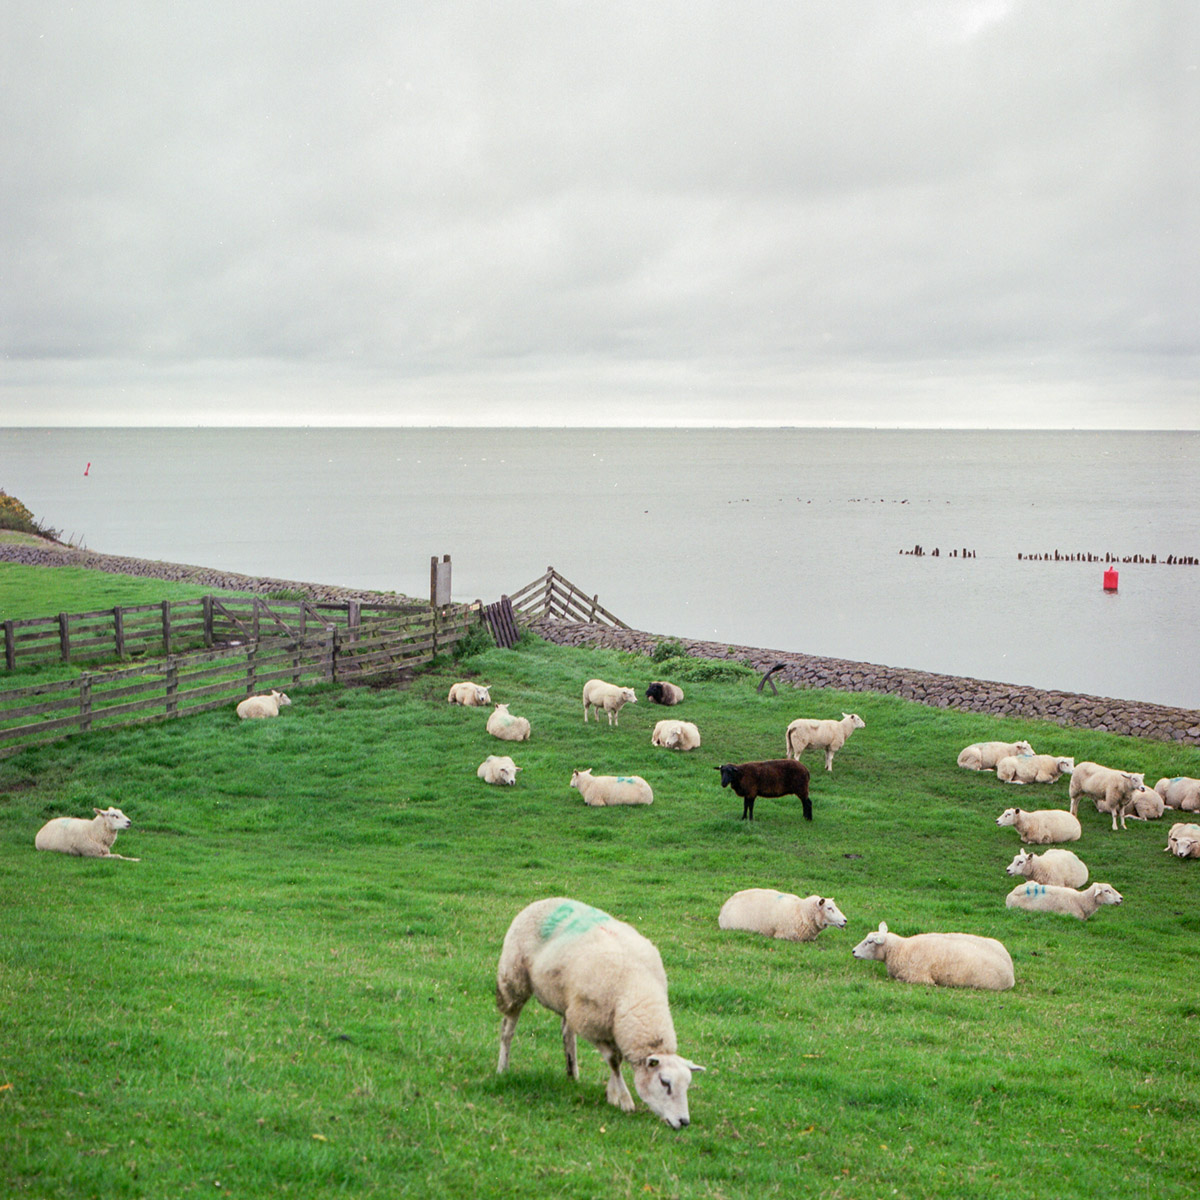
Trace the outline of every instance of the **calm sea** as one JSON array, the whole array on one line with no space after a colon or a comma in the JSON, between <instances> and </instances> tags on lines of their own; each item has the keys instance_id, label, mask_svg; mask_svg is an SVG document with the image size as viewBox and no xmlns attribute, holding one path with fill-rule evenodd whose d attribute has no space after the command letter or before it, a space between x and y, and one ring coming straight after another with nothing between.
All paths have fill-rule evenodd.
<instances>
[{"instance_id":1,"label":"calm sea","mask_svg":"<svg viewBox=\"0 0 1200 1200\"><path fill-rule=\"evenodd\" d=\"M11 429L0 432L0 487L21 499L39 519L95 550L287 578L427 595L430 556L452 555L454 597L490 601L535 579L552 565L629 624L651 631L1189 707L1200 707L1200 567L1122 564L1117 594L1104 593L1100 565L1018 561L1018 553L1077 552L1200 556L1200 433L1161 433L778 430L311 430ZM926 556L901 555L920 543Z\"/></svg>"}]
</instances>

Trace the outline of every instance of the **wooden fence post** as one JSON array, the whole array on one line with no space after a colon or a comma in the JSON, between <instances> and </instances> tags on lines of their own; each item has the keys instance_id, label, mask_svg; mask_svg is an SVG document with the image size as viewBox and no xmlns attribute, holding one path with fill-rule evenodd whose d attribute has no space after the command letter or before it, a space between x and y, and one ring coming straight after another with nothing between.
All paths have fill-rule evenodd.
<instances>
[{"instance_id":1,"label":"wooden fence post","mask_svg":"<svg viewBox=\"0 0 1200 1200\"><path fill-rule=\"evenodd\" d=\"M323 657L323 673L327 681L335 681L337 674L336 658L337 654L337 633L336 626L332 624L326 624L326 630Z\"/></svg>"},{"instance_id":2,"label":"wooden fence post","mask_svg":"<svg viewBox=\"0 0 1200 1200\"><path fill-rule=\"evenodd\" d=\"M256 680L256 657L257 643L251 643L246 648L246 696L254 694Z\"/></svg>"},{"instance_id":3,"label":"wooden fence post","mask_svg":"<svg viewBox=\"0 0 1200 1200\"><path fill-rule=\"evenodd\" d=\"M297 642L293 642L288 645L291 652L292 666L292 682L293 686L299 686L302 678L301 671L301 657L300 644Z\"/></svg>"},{"instance_id":4,"label":"wooden fence post","mask_svg":"<svg viewBox=\"0 0 1200 1200\"><path fill-rule=\"evenodd\" d=\"M166 716L169 718L178 716L178 668L174 656L170 656L167 661L166 668Z\"/></svg>"},{"instance_id":5,"label":"wooden fence post","mask_svg":"<svg viewBox=\"0 0 1200 1200\"><path fill-rule=\"evenodd\" d=\"M361 619L361 602L357 600L348 600L347 607L348 636L351 641L357 640L360 631Z\"/></svg>"},{"instance_id":6,"label":"wooden fence post","mask_svg":"<svg viewBox=\"0 0 1200 1200\"><path fill-rule=\"evenodd\" d=\"M118 605L113 610L115 650L118 659L124 659L125 655L123 616L123 608Z\"/></svg>"},{"instance_id":7,"label":"wooden fence post","mask_svg":"<svg viewBox=\"0 0 1200 1200\"><path fill-rule=\"evenodd\" d=\"M172 654L171 637L170 601L164 600L161 605L162 613L162 629L164 653L168 656Z\"/></svg>"},{"instance_id":8,"label":"wooden fence post","mask_svg":"<svg viewBox=\"0 0 1200 1200\"><path fill-rule=\"evenodd\" d=\"M92 675L86 673L80 677L79 683L80 727L81 732L86 732L91 729L92 713Z\"/></svg>"},{"instance_id":9,"label":"wooden fence post","mask_svg":"<svg viewBox=\"0 0 1200 1200\"><path fill-rule=\"evenodd\" d=\"M58 615L61 660L65 663L70 662L70 649L69 616L67 613L63 612Z\"/></svg>"},{"instance_id":10,"label":"wooden fence post","mask_svg":"<svg viewBox=\"0 0 1200 1200\"><path fill-rule=\"evenodd\" d=\"M552 593L554 570L551 565L547 569L545 589L543 603L543 616L550 617L553 615L552 610Z\"/></svg>"},{"instance_id":11,"label":"wooden fence post","mask_svg":"<svg viewBox=\"0 0 1200 1200\"><path fill-rule=\"evenodd\" d=\"M14 623L11 619L4 622L5 640L5 651L6 665L8 670L14 670L16 664L15 641L15 632Z\"/></svg>"},{"instance_id":12,"label":"wooden fence post","mask_svg":"<svg viewBox=\"0 0 1200 1200\"><path fill-rule=\"evenodd\" d=\"M210 594L204 596L202 601L204 630L204 643L207 648L211 648L214 643L213 612L213 598Z\"/></svg>"}]
</instances>

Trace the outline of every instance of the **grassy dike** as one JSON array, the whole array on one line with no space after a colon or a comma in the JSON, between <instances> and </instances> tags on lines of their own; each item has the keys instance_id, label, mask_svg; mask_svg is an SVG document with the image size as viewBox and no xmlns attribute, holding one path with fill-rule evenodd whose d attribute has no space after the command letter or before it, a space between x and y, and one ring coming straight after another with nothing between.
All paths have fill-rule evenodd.
<instances>
[{"instance_id":1,"label":"grassy dike","mask_svg":"<svg viewBox=\"0 0 1200 1200\"><path fill-rule=\"evenodd\" d=\"M1077 853L1126 900L1087 921L1005 910L1006 866L1020 843L994 819L1005 806L1066 806L1066 783L1017 789L955 767L957 749L975 739L1028 736L1035 747L1160 774L1200 775L1200 751L1029 722L982 718L870 694L755 692L756 675L736 665L562 648L531 640L510 652L488 649L420 676L409 689L309 688L276 721L237 723L232 711L58 743L0 761L0 1192L27 1197L954 1197L1190 1197L1197 1191L1199 865L1163 854L1169 818L1114 834L1089 804ZM531 899L573 895L631 922L661 948L682 1052L708 1068L691 1088L691 1127L675 1134L643 1108L628 1116L604 1103L604 1063L581 1042L581 1082L565 1078L557 1019L531 1002L517 1030L510 1072L496 1076L495 962L507 923ZM919 988L894 982L849 951L881 919L899 934L953 928L1002 938L1013 956L1018 984L1005 994ZM717 763L781 755L788 720L848 710L866 719L827 774L811 755L815 821L804 823L796 800L760 800L753 825L739 821L741 802L718 786ZM734 889L758 885L833 895L850 923L802 946L718 930L717 909ZM666 676L688 691L679 715L699 724L705 744L686 756L650 747L650 731L663 712L643 701L622 711L620 728L582 724L580 688L591 675L637 687ZM33 835L45 819L112 803L134 819L115 847L141 862L91 861L34 852ZM656 788L651 808L587 810L567 784L574 767L643 774ZM484 733L485 711L448 706L444 696L455 678L477 678L534 725L531 743L502 746ZM479 761L508 751L524 769L514 789L489 788L474 777Z\"/></svg>"}]
</instances>

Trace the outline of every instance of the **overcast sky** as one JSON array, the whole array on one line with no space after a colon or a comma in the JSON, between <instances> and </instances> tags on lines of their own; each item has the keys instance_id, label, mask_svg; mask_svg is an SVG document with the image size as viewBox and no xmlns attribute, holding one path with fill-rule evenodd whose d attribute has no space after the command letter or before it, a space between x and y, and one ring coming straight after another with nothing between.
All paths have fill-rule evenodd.
<instances>
[{"instance_id":1,"label":"overcast sky","mask_svg":"<svg viewBox=\"0 0 1200 1200\"><path fill-rule=\"evenodd\" d=\"M225 2L0 0L0 243L0 424L766 424L1199 428L1200 4L1151 0L680 0Z\"/></svg>"}]
</instances>

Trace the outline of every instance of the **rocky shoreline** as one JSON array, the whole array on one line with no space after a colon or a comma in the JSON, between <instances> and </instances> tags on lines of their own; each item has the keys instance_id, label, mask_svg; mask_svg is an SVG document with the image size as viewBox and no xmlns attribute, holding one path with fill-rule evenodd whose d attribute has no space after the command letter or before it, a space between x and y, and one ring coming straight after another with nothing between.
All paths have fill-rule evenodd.
<instances>
[{"instance_id":1,"label":"rocky shoreline","mask_svg":"<svg viewBox=\"0 0 1200 1200\"><path fill-rule=\"evenodd\" d=\"M557 645L596 646L650 655L661 640L677 641L694 657L743 661L761 673L783 663L773 678L800 688L824 688L892 694L927 705L999 716L1034 718L1072 727L1200 746L1200 711L1029 687L789 652L695 640L595 624L541 618L531 624L532 631ZM0 561L43 566L72 566L197 585L206 588L256 593L289 592L320 602L342 602L352 598L387 603L423 603L394 593L379 593L297 581L254 576L208 568L110 555L48 542L38 545L0 543Z\"/></svg>"}]
</instances>

